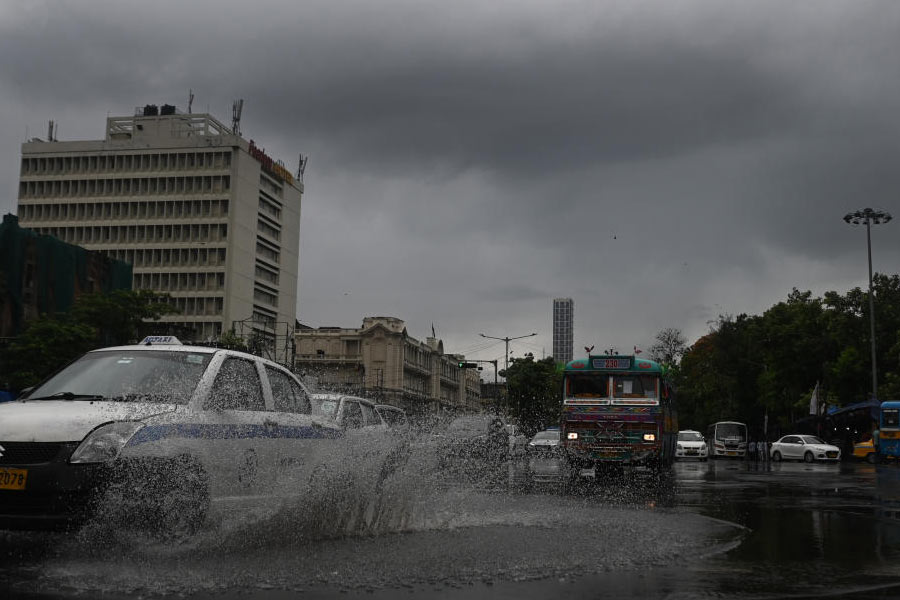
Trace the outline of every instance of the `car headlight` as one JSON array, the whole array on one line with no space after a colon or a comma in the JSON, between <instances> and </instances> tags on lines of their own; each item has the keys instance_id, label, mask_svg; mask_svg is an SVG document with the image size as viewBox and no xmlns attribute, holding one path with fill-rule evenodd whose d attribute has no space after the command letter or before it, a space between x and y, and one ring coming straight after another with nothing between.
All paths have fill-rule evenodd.
<instances>
[{"instance_id":1,"label":"car headlight","mask_svg":"<svg viewBox=\"0 0 900 600\"><path fill-rule=\"evenodd\" d=\"M707 446L705 443L701 445L701 451L707 451Z\"/></svg>"},{"instance_id":2,"label":"car headlight","mask_svg":"<svg viewBox=\"0 0 900 600\"><path fill-rule=\"evenodd\" d=\"M643 435L643 440L646 441L655 441L655 434L651 433L646 433L644 434Z\"/></svg>"},{"instance_id":3,"label":"car headlight","mask_svg":"<svg viewBox=\"0 0 900 600\"><path fill-rule=\"evenodd\" d=\"M569 432L567 435L567 439L571 440L575 440L578 439L578 433L576 432Z\"/></svg>"},{"instance_id":4,"label":"car headlight","mask_svg":"<svg viewBox=\"0 0 900 600\"><path fill-rule=\"evenodd\" d=\"M677 450L683 450L683 446L681 444L677 444Z\"/></svg>"},{"instance_id":5,"label":"car headlight","mask_svg":"<svg viewBox=\"0 0 900 600\"><path fill-rule=\"evenodd\" d=\"M122 449L137 431L144 427L144 423L134 422L115 422L100 426L87 435L69 459L69 463L82 464L108 462L116 459Z\"/></svg>"}]
</instances>

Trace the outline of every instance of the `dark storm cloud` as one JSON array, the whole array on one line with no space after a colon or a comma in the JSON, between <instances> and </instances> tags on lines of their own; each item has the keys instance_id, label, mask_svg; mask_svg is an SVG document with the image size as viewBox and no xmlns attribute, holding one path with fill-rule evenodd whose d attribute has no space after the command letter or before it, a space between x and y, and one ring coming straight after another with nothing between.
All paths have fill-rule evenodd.
<instances>
[{"instance_id":1,"label":"dark storm cloud","mask_svg":"<svg viewBox=\"0 0 900 600\"><path fill-rule=\"evenodd\" d=\"M785 296L790 288L839 289L862 282L863 239L840 220L846 211L872 204L898 213L900 123L895 115L900 98L900 3L849 0L817 3L593 2L557 4L260 2L252 3L21 3L0 13L0 96L7 114L0 124L0 190L15 195L17 150L25 125L41 136L48 118L58 118L61 139L100 139L106 111L125 115L141 103L174 103L184 110L188 88L195 91L194 111L209 110L227 123L232 99L245 98L243 132L293 167L298 151L310 155L301 237L301 318L314 323L354 325L366 314L394 314L408 320L412 334L424 337L435 319L450 342L464 346L480 330L539 331L546 346L551 297L573 295L576 302L576 345L646 344L657 329L676 325L697 336L719 312L759 311ZM900 236L876 230L876 270L898 271Z\"/></svg>"}]
</instances>

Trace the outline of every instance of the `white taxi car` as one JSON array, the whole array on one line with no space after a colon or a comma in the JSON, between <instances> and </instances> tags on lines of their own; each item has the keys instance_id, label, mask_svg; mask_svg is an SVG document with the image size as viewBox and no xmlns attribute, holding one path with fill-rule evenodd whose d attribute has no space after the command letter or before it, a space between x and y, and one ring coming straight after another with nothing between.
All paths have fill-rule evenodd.
<instances>
[{"instance_id":1,"label":"white taxi car","mask_svg":"<svg viewBox=\"0 0 900 600\"><path fill-rule=\"evenodd\" d=\"M700 432L691 430L678 431L675 458L695 458L705 462L708 458L708 447L704 438Z\"/></svg>"},{"instance_id":2,"label":"white taxi car","mask_svg":"<svg viewBox=\"0 0 900 600\"><path fill-rule=\"evenodd\" d=\"M312 415L309 395L301 382L287 369L263 358L231 350L181 345L175 339L149 338L139 345L106 348L88 352L16 401L0 404L0 528L30 529L77 525L103 509L112 507L131 524L192 531L205 520L211 501L239 499L272 492L273 486L304 481L342 432L332 421Z\"/></svg>"}]
</instances>

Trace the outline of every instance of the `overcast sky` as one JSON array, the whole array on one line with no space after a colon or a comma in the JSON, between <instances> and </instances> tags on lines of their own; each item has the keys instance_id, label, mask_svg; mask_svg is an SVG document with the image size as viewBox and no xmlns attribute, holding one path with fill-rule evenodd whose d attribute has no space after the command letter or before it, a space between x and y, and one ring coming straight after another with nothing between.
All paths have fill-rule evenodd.
<instances>
[{"instance_id":1,"label":"overcast sky","mask_svg":"<svg viewBox=\"0 0 900 600\"><path fill-rule=\"evenodd\" d=\"M718 314L760 313L798 287L819 293L867 285L865 231L842 222L846 212L871 205L900 215L900 1L700 1L468 2L386 1L135 2L7 0L0 4L0 211L15 213L21 143L29 136L45 136L49 118L57 121L59 140L102 139L107 115L129 115L137 105L170 103L185 111L189 88L195 92L194 112L209 112L228 124L233 99L244 98L242 132L294 169L300 152L309 156L301 226L299 319L310 325L358 326L367 314L404 318L411 335L424 340L434 325L447 351L502 361L503 343L487 348L479 333L500 337L539 334L510 346L514 355L551 353L551 300L558 296L575 298L575 355L584 347L646 348L661 328L677 327L693 342ZM900 219L873 229L873 268L890 274L900 271Z\"/></svg>"}]
</instances>

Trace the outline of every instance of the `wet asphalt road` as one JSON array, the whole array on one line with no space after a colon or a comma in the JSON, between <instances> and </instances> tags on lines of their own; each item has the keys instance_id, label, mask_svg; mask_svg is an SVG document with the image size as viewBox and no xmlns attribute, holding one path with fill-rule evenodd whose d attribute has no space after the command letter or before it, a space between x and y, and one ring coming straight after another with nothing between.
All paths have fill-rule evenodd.
<instances>
[{"instance_id":1,"label":"wet asphalt road","mask_svg":"<svg viewBox=\"0 0 900 600\"><path fill-rule=\"evenodd\" d=\"M308 512L306 499L254 520L229 521L227 513L214 528L189 541L148 540L139 535L63 536L56 534L0 533L0 598L144 598L162 595L198 598L513 598L583 597L588 598L900 598L900 467L895 465L779 463L765 464L731 461L676 463L671 479L659 486L646 476L586 483L573 493L562 497L552 490L512 491L501 485L424 489L420 476L399 483L377 502L385 525L380 531L356 535L310 537L295 523L327 521L335 515Z\"/></svg>"}]
</instances>

